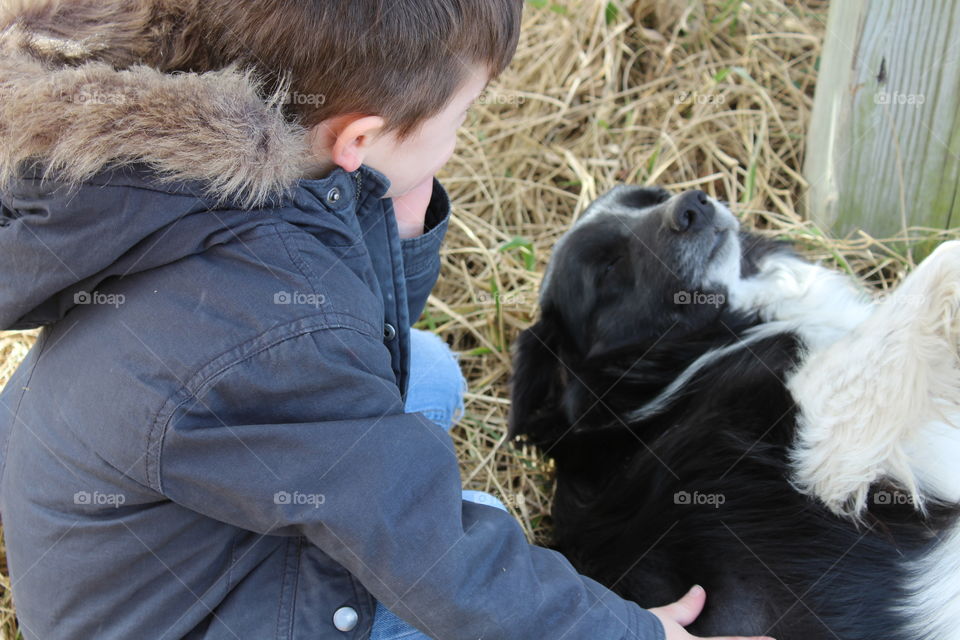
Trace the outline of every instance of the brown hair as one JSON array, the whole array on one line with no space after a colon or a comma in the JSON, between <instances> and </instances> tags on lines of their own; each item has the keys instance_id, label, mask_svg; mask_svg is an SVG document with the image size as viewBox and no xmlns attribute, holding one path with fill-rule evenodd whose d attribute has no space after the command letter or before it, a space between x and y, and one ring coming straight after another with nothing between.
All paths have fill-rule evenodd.
<instances>
[{"instance_id":1,"label":"brown hair","mask_svg":"<svg viewBox=\"0 0 960 640\"><path fill-rule=\"evenodd\" d=\"M200 0L182 27L171 30L156 66L166 71L209 71L234 63L253 68L266 81L267 89L289 81L290 99L284 107L285 113L308 128L331 116L352 113L377 114L401 137L411 133L420 122L442 110L466 79L472 64L488 71L490 79L498 76L513 58L519 36L523 0Z\"/></svg>"}]
</instances>

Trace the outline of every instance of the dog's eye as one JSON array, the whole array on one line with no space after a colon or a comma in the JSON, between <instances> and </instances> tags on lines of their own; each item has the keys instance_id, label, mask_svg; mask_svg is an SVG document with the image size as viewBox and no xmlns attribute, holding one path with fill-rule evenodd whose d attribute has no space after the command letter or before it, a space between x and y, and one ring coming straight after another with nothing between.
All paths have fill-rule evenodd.
<instances>
[{"instance_id":1,"label":"dog's eye","mask_svg":"<svg viewBox=\"0 0 960 640\"><path fill-rule=\"evenodd\" d=\"M606 263L604 267L600 272L600 276L601 278L612 272L622 257L622 255L616 255L610 260Z\"/></svg>"}]
</instances>

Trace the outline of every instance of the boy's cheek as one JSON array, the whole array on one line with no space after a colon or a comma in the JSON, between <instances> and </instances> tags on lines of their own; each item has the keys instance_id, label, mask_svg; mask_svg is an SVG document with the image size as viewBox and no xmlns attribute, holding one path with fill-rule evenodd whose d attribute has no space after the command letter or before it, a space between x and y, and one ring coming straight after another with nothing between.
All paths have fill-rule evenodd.
<instances>
[{"instance_id":1,"label":"boy's cheek","mask_svg":"<svg viewBox=\"0 0 960 640\"><path fill-rule=\"evenodd\" d=\"M448 142L446 149L446 151L443 156L440 167L446 164L451 158L455 152L458 140L456 133L455 132Z\"/></svg>"},{"instance_id":2,"label":"boy's cheek","mask_svg":"<svg viewBox=\"0 0 960 640\"><path fill-rule=\"evenodd\" d=\"M441 149L439 155L435 152L430 160L424 163L424 168L429 168L429 173L425 180L428 185L432 185L433 177L447 164L454 154L456 146L456 139L454 138L444 145ZM422 186L421 182L418 186Z\"/></svg>"}]
</instances>

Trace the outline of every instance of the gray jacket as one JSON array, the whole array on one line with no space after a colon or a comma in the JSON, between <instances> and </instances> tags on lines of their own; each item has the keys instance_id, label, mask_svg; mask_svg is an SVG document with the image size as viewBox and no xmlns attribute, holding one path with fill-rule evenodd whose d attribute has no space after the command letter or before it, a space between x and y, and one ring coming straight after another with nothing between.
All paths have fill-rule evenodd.
<instances>
[{"instance_id":1,"label":"gray jacket","mask_svg":"<svg viewBox=\"0 0 960 640\"><path fill-rule=\"evenodd\" d=\"M249 76L235 69L206 75L166 75L146 66L124 71L77 55L86 42L27 38L19 27L0 34L0 274L0 329L44 326L39 341L0 396L0 504L15 602L25 638L237 638L268 639L367 638L376 598L431 636L444 639L662 639L663 629L652 615L575 572L561 554L528 544L517 521L499 509L462 501L456 453L440 429L420 414L404 414L409 332L436 280L450 204L436 183L424 236L400 241L384 176L364 167L351 175L339 169L324 179L303 179L304 131L281 117L278 96L261 97ZM332 614L346 605L360 613L355 627L338 631ZM57 63L59 47L71 53L70 65Z\"/></svg>"}]
</instances>

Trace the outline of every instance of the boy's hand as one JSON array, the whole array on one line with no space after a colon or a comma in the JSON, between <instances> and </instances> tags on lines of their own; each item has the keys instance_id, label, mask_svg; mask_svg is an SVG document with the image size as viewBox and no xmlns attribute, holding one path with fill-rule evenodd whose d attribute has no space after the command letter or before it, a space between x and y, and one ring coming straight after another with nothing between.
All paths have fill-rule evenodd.
<instances>
[{"instance_id":1,"label":"boy's hand","mask_svg":"<svg viewBox=\"0 0 960 640\"><path fill-rule=\"evenodd\" d=\"M401 239L412 238L423 234L426 210L432 197L433 181L433 176L431 176L404 194L393 198L394 209Z\"/></svg>"},{"instance_id":2,"label":"boy's hand","mask_svg":"<svg viewBox=\"0 0 960 640\"><path fill-rule=\"evenodd\" d=\"M649 610L659 618L665 628L666 640L688 640L696 638L685 631L683 627L693 623L703 609L706 598L706 594L702 587L694 586L684 597L672 604ZM774 640L768 637L760 637L748 638L723 636L711 638L706 640Z\"/></svg>"}]
</instances>

